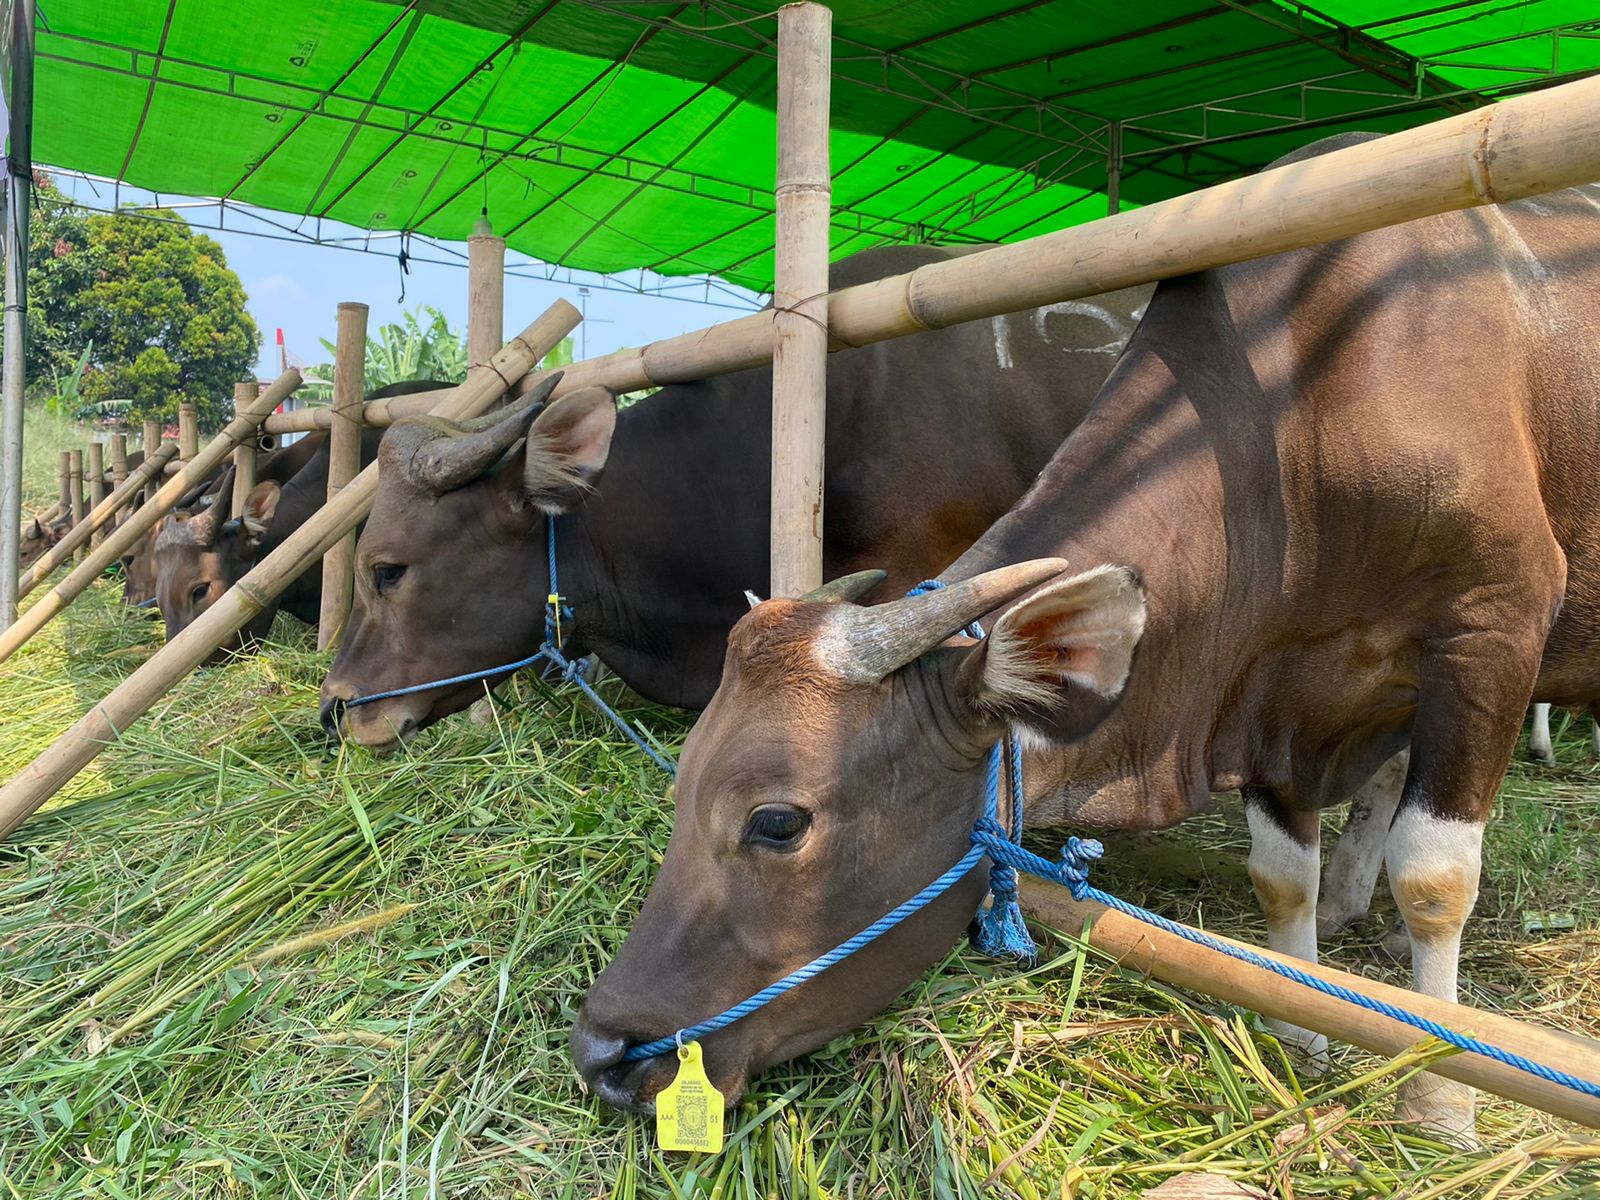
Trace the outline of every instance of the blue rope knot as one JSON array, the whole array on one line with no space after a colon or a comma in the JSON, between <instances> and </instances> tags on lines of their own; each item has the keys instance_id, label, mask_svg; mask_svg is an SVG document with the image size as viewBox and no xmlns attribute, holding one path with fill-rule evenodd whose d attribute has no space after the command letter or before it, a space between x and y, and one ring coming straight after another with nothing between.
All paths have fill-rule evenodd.
<instances>
[{"instance_id":1,"label":"blue rope knot","mask_svg":"<svg viewBox=\"0 0 1600 1200\"><path fill-rule=\"evenodd\" d=\"M1089 872L1092 864L1103 856L1104 848L1101 842L1095 839L1072 836L1062 848L1059 876L1076 901L1085 899L1090 891Z\"/></svg>"}]
</instances>

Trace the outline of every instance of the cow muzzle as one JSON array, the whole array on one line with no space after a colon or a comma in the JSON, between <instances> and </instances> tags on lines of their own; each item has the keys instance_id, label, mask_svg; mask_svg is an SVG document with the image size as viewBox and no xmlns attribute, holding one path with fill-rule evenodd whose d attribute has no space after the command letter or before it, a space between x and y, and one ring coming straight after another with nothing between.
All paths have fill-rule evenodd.
<instances>
[{"instance_id":1,"label":"cow muzzle","mask_svg":"<svg viewBox=\"0 0 1600 1200\"><path fill-rule=\"evenodd\" d=\"M629 1046L648 1040L642 1036L630 1037L597 1024L581 1013L569 1036L569 1048L575 1068L584 1085L607 1103L622 1110L646 1114L653 1112L655 1096L670 1082L675 1073L676 1059L670 1055L634 1061L624 1061L623 1056Z\"/></svg>"}]
</instances>

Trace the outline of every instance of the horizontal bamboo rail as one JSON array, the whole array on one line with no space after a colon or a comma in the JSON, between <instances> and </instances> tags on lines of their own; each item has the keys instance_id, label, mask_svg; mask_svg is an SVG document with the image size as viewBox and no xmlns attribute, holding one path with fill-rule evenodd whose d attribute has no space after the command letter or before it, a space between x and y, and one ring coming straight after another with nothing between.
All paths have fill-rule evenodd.
<instances>
[{"instance_id":1,"label":"horizontal bamboo rail","mask_svg":"<svg viewBox=\"0 0 1600 1200\"><path fill-rule=\"evenodd\" d=\"M166 462L177 454L177 444L168 442L162 445L151 458L145 460L108 496L88 513L83 522L73 528L42 557L23 572L19 580L18 598L24 597L46 578L95 532L112 520L117 512L137 499L147 481L159 476Z\"/></svg>"},{"instance_id":2,"label":"horizontal bamboo rail","mask_svg":"<svg viewBox=\"0 0 1600 1200\"><path fill-rule=\"evenodd\" d=\"M1065 889L1033 879L1021 879L1018 892L1025 911L1048 924L1073 934L1089 925L1089 942L1125 967L1391 1057L1426 1039L1426 1035L1403 1023L1324 994L1089 901L1076 901ZM1309 974L1430 1019L1459 1033L1466 1034L1589 1081L1600 1082L1600 1043L1460 1005L1251 946L1253 952L1286 962ZM1429 1071L1591 1127L1600 1128L1600 1101L1474 1053L1461 1052L1430 1065Z\"/></svg>"},{"instance_id":3,"label":"horizontal bamboo rail","mask_svg":"<svg viewBox=\"0 0 1600 1200\"><path fill-rule=\"evenodd\" d=\"M129 676L0 790L0 840L6 837L174 686L273 601L286 586L319 561L329 547L368 515L377 490L378 464L363 469L350 484L173 639ZM454 420L484 413L506 393L505 380L523 375L577 325L582 315L566 301L559 301L493 357L486 369L473 370L437 413ZM299 374L291 371L264 394L252 412L270 412L290 389L279 389L282 380Z\"/></svg>"},{"instance_id":4,"label":"horizontal bamboo rail","mask_svg":"<svg viewBox=\"0 0 1600 1200\"><path fill-rule=\"evenodd\" d=\"M87 588L113 563L132 549L178 501L229 455L235 446L253 435L262 418L301 384L299 372L292 369L280 376L255 403L239 414L192 458L180 473L165 482L153 498L134 511L87 559L0 635L0 662L4 661Z\"/></svg>"}]
</instances>

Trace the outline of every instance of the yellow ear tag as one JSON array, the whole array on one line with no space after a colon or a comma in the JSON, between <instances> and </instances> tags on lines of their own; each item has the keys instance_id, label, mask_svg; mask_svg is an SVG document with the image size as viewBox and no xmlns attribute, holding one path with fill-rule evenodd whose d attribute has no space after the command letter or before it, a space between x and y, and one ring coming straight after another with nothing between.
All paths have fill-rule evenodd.
<instances>
[{"instance_id":1,"label":"yellow ear tag","mask_svg":"<svg viewBox=\"0 0 1600 1200\"><path fill-rule=\"evenodd\" d=\"M711 1085L703 1066L701 1045L691 1042L676 1048L679 1066L676 1078L656 1098L657 1141L663 1150L717 1153L722 1148L724 1139L724 1103L722 1095Z\"/></svg>"}]
</instances>

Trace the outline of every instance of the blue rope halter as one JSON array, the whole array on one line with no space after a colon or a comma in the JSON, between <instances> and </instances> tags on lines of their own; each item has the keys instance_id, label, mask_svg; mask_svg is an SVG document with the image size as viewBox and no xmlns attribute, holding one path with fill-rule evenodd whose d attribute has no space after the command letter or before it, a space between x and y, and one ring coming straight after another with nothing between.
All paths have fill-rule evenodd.
<instances>
[{"instance_id":1,"label":"blue rope halter","mask_svg":"<svg viewBox=\"0 0 1600 1200\"><path fill-rule=\"evenodd\" d=\"M662 1038L628 1048L622 1061L636 1061L672 1052L682 1043L699 1040L753 1013L875 941L952 889L988 856L992 897L989 908L979 914L973 945L987 953L1031 959L1036 952L1016 902L1016 873L1020 871L1067 888L1076 901L1090 900L1189 941L1418 1030L1460 1050L1473 1053L1593 1098L1600 1098L1600 1085L1450 1029L1432 1020L1326 980L1295 967L1173 921L1098 889L1089 883L1089 869L1105 852L1099 840L1070 837L1055 863L1020 846L1023 795L1020 748L1009 735L988 754L983 815L974 826L968 851L952 866L916 894L850 938L781 979L721 1013ZM997 817L1004 745L1011 791L1011 828L1009 833ZM945 586L937 581L924 581L909 593L916 596ZM966 630L972 637L984 636L976 623Z\"/></svg>"},{"instance_id":2,"label":"blue rope halter","mask_svg":"<svg viewBox=\"0 0 1600 1200\"><path fill-rule=\"evenodd\" d=\"M646 741L625 718L608 704L582 674L583 662L569 660L561 650L561 621L573 619L572 609L562 603L558 585L554 517L546 516L547 544L550 589L545 610L543 643L533 654L509 663L441 679L353 698L346 702L346 707L356 707L384 700L488 679L543 662L546 666L546 679L552 669L560 680L575 683L591 703L627 737L670 776L675 777L676 765Z\"/></svg>"}]
</instances>

